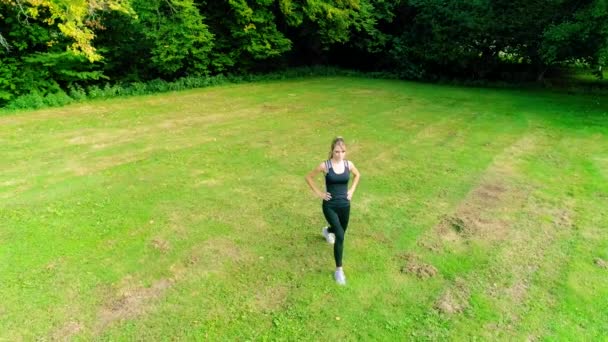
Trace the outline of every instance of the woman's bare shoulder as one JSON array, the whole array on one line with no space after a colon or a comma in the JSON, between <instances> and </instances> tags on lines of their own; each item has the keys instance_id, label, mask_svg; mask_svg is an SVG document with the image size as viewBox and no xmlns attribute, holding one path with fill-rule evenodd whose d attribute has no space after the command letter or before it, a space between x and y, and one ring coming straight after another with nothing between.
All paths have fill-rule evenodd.
<instances>
[{"instance_id":1,"label":"woman's bare shoulder","mask_svg":"<svg viewBox=\"0 0 608 342\"><path fill-rule=\"evenodd\" d=\"M317 166L317 169L320 171L324 171L322 172L327 173L328 170L327 165L327 160L323 161Z\"/></svg>"}]
</instances>

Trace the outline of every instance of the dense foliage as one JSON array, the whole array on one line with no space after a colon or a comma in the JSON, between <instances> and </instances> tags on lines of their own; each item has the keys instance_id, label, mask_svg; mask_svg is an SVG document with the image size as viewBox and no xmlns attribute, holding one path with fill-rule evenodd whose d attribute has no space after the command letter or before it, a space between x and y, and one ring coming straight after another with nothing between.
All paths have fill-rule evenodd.
<instances>
[{"instance_id":1,"label":"dense foliage","mask_svg":"<svg viewBox=\"0 0 608 342\"><path fill-rule=\"evenodd\" d=\"M180 78L233 73L239 74L277 69L284 66L326 64L363 70L388 71L404 78L419 79L459 78L463 79L541 79L552 67L576 63L597 71L608 61L608 2L604 0L543 0L533 1L511 0L173 0L0 0L0 105L4 105L20 96L61 92L79 87L130 82L144 82L156 79L174 81Z\"/></svg>"}]
</instances>

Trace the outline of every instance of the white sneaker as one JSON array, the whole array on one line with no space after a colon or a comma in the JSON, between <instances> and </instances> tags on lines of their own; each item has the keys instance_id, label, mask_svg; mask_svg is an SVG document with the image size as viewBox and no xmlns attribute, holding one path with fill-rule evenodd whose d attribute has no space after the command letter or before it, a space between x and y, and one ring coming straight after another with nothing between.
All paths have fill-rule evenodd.
<instances>
[{"instance_id":1,"label":"white sneaker","mask_svg":"<svg viewBox=\"0 0 608 342\"><path fill-rule=\"evenodd\" d=\"M323 227L322 233L326 240L328 244L334 244L335 242L335 235L334 233L330 233L328 230L329 227L325 227L324 229Z\"/></svg>"},{"instance_id":2,"label":"white sneaker","mask_svg":"<svg viewBox=\"0 0 608 342\"><path fill-rule=\"evenodd\" d=\"M334 277L338 285L346 285L346 278L344 273L343 270L338 270L340 271L335 271Z\"/></svg>"}]
</instances>

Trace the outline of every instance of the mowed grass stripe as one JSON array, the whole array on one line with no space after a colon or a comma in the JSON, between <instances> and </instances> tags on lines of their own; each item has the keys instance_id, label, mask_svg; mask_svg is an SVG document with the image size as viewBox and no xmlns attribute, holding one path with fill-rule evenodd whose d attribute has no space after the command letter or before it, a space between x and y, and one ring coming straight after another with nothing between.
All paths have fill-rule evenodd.
<instances>
[{"instance_id":1,"label":"mowed grass stripe","mask_svg":"<svg viewBox=\"0 0 608 342\"><path fill-rule=\"evenodd\" d=\"M584 330L570 328L557 334L547 326L547 322L565 322L554 310L555 304L561 301L556 292L567 283L563 278L572 264L578 264L589 271L591 257L582 262L570 259L568 244L579 244L579 231L598 231L584 222L590 216L580 215L581 209L589 205L588 198L581 196L575 201L567 188L560 188L559 183L572 176L572 172L580 163L570 150L572 141L562 136L554 137L544 150L528 160L535 170L543 169L550 170L551 178L545 174L542 178L527 177L526 181L532 184L534 190L514 218L513 233L491 253L486 254L490 260L486 268L477 266L464 283L477 287L477 294L474 290L466 293L472 300L474 317L482 317L490 313L491 324L478 319L473 322L480 325L487 339L504 338L533 339L543 336L560 337L565 333L601 336L601 326L594 316L577 316L589 328ZM470 337L471 319L463 319L458 331L461 338ZM541 308L543 320L530 319L530 311ZM572 159L556 160L556 148L562 149L560 156L569 155ZM580 272L581 277L576 282L584 282L593 272ZM602 302L602 295L596 294L595 289L586 295ZM561 184L576 187L581 185L574 181Z\"/></svg>"}]
</instances>

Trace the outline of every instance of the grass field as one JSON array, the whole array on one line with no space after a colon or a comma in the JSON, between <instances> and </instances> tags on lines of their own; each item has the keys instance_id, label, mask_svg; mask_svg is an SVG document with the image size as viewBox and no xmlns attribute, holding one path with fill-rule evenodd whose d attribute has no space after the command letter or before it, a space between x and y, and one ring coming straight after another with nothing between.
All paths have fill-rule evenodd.
<instances>
[{"instance_id":1,"label":"grass field","mask_svg":"<svg viewBox=\"0 0 608 342\"><path fill-rule=\"evenodd\" d=\"M540 92L449 87L394 81L339 77L305 79L218 87L151 96L91 102L54 109L0 116L0 340L172 340L176 339L217 340L405 340L602 340L608 332L608 107L606 98ZM324 223L319 202L304 183L304 175L325 158L334 135L346 137L349 157L363 174L353 201L344 259L347 287L334 284L332 251L319 234Z\"/></svg>"}]
</instances>

